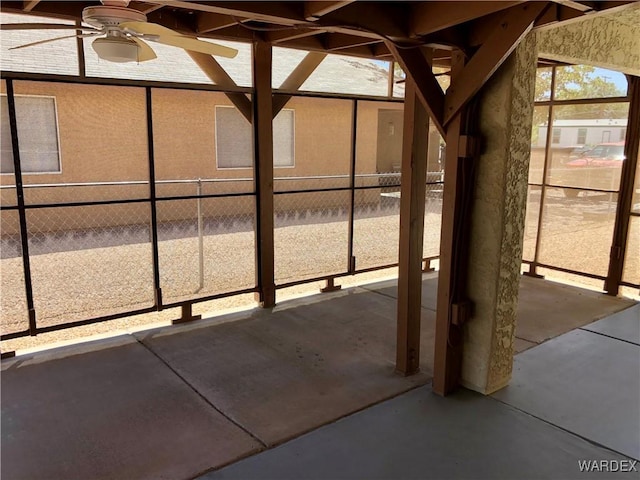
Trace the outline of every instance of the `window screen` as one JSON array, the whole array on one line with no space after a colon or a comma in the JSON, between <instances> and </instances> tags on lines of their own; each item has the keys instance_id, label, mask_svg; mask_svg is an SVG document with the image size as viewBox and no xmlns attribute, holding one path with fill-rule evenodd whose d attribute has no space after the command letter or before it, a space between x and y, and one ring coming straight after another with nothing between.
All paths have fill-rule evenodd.
<instances>
[{"instance_id":1,"label":"window screen","mask_svg":"<svg viewBox=\"0 0 640 480\"><path fill-rule=\"evenodd\" d=\"M218 168L250 168L253 164L253 147L252 126L235 107L217 106L216 111L216 155ZM275 118L273 124L274 156L274 167L294 167L294 110L282 110Z\"/></svg>"},{"instance_id":2,"label":"window screen","mask_svg":"<svg viewBox=\"0 0 640 480\"><path fill-rule=\"evenodd\" d=\"M15 96L15 103L22 173L55 173L60 172L60 164L55 99L51 97L23 96ZM2 127L1 173L10 173L14 172L7 96L0 97L2 114Z\"/></svg>"}]
</instances>

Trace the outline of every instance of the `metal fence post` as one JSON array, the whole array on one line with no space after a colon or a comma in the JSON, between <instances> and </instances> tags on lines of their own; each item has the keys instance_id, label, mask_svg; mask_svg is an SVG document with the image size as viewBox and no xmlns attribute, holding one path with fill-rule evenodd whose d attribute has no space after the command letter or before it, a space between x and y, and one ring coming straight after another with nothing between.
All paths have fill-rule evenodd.
<instances>
[{"instance_id":1,"label":"metal fence post","mask_svg":"<svg viewBox=\"0 0 640 480\"><path fill-rule=\"evenodd\" d=\"M10 128L14 168L16 195L19 216L22 254L25 288L25 293L28 312L29 332L30 336L35 336L37 332L36 314L34 304L31 274L28 235L23 183L21 168L19 143L13 79L6 79L6 87Z\"/></svg>"},{"instance_id":2,"label":"metal fence post","mask_svg":"<svg viewBox=\"0 0 640 480\"><path fill-rule=\"evenodd\" d=\"M202 182L201 178L198 178L197 183L197 215L198 229L199 269L199 286L201 290L204 286L204 263L203 240L203 223L201 199L202 191Z\"/></svg>"}]
</instances>

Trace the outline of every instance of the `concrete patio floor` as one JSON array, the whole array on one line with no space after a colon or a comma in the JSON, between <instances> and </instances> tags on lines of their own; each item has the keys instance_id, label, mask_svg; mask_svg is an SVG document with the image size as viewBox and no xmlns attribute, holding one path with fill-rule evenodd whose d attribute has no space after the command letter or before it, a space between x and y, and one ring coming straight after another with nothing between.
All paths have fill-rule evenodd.
<instances>
[{"instance_id":1,"label":"concrete patio floor","mask_svg":"<svg viewBox=\"0 0 640 480\"><path fill-rule=\"evenodd\" d=\"M622 459L639 457L637 381L640 370L640 307L632 302L537 279L522 277L516 349L523 354L517 356L512 385L490 398L463 390L445 400L430 393L429 381L432 374L436 276L426 274L423 286L421 374L405 378L394 374L396 293L394 280L285 302L270 311L257 309L189 324L169 327L16 357L2 362L2 479L52 479L225 478L578 478L577 459ZM596 420L605 414L607 429ZM586 391L591 400L577 402Z\"/></svg>"}]
</instances>

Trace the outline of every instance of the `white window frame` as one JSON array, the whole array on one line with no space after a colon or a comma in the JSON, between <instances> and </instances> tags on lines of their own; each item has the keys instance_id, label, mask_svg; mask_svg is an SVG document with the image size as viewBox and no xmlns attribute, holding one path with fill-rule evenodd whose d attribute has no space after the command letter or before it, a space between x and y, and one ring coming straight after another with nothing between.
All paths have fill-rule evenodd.
<instances>
[{"instance_id":1,"label":"white window frame","mask_svg":"<svg viewBox=\"0 0 640 480\"><path fill-rule=\"evenodd\" d=\"M217 116L214 112L215 122L215 145L216 169L225 171L238 170L253 170L255 162L255 150L251 166L243 167L230 167L220 166L218 152L218 125ZM274 169L292 169L296 167L296 157L295 153L296 149L296 134L295 109L284 109L283 107L282 111L292 111L292 153L293 163L290 165L274 165ZM214 109L223 108L234 109L240 112L235 106L229 105L216 105Z\"/></svg>"},{"instance_id":2,"label":"white window frame","mask_svg":"<svg viewBox=\"0 0 640 480\"><path fill-rule=\"evenodd\" d=\"M14 94L14 98L17 97L44 98L48 98L53 100L55 123L57 147L58 151L58 171L34 172L29 172L21 171L21 176L30 175L60 175L63 173L62 168L62 158L59 123L57 100L55 96L51 95L16 94ZM0 175L15 175L15 172L0 172ZM8 97L7 93L1 93L0 97Z\"/></svg>"}]
</instances>

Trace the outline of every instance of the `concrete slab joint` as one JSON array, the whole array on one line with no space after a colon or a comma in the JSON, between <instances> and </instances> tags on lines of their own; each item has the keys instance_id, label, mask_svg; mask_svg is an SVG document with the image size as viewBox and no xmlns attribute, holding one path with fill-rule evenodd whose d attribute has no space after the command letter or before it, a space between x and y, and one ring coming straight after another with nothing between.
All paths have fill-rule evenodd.
<instances>
[{"instance_id":1,"label":"concrete slab joint","mask_svg":"<svg viewBox=\"0 0 640 480\"><path fill-rule=\"evenodd\" d=\"M537 54L535 38L531 33L521 43L480 92L480 127L485 140L485 149L478 162L471 237L468 294L475 305L473 317L465 326L465 341L461 383L466 387L488 395L509 383L512 370L519 280L526 205L531 126Z\"/></svg>"}]
</instances>

